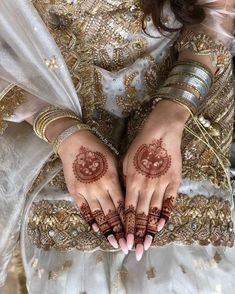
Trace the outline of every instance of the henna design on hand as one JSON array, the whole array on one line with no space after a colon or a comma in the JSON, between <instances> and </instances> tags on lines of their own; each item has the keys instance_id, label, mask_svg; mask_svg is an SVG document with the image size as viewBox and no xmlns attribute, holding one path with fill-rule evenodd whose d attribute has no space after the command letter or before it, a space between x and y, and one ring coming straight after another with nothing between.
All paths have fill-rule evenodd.
<instances>
[{"instance_id":1,"label":"henna design on hand","mask_svg":"<svg viewBox=\"0 0 235 294\"><path fill-rule=\"evenodd\" d=\"M75 160L73 164L73 170L74 174L78 181L82 182L83 183L90 183L94 182L98 180L104 176L108 169L108 165L107 160L103 154L97 151L94 152L83 146L81 146L79 154L77 155Z\"/></svg>"},{"instance_id":2,"label":"henna design on hand","mask_svg":"<svg viewBox=\"0 0 235 294\"><path fill-rule=\"evenodd\" d=\"M81 213L85 221L91 226L96 222L93 216L89 206L87 203L83 203L80 208Z\"/></svg>"},{"instance_id":3,"label":"henna design on hand","mask_svg":"<svg viewBox=\"0 0 235 294\"><path fill-rule=\"evenodd\" d=\"M172 196L170 197L169 197L164 200L161 214L161 218L164 218L166 221L167 222L170 217L173 210L174 203L174 199L176 199Z\"/></svg>"},{"instance_id":4,"label":"henna design on hand","mask_svg":"<svg viewBox=\"0 0 235 294\"><path fill-rule=\"evenodd\" d=\"M136 214L135 207L132 205L131 205L125 210L125 214L126 230L126 235L130 234L134 234L135 232L135 224Z\"/></svg>"},{"instance_id":5,"label":"henna design on hand","mask_svg":"<svg viewBox=\"0 0 235 294\"><path fill-rule=\"evenodd\" d=\"M93 216L95 219L97 224L101 231L105 236L107 238L108 236L113 234L113 232L110 226L107 221L105 216L102 210L98 209L97 209L93 211Z\"/></svg>"},{"instance_id":6,"label":"henna design on hand","mask_svg":"<svg viewBox=\"0 0 235 294\"><path fill-rule=\"evenodd\" d=\"M119 215L116 210L109 210L108 214L106 216L107 220L111 227L117 239L118 240L122 238L124 238L124 230Z\"/></svg>"},{"instance_id":7,"label":"henna design on hand","mask_svg":"<svg viewBox=\"0 0 235 294\"><path fill-rule=\"evenodd\" d=\"M143 212L144 213L140 213L136 214L136 225L135 240L135 244L143 243L144 242L144 238L146 233L147 224L148 220L148 216Z\"/></svg>"},{"instance_id":8,"label":"henna design on hand","mask_svg":"<svg viewBox=\"0 0 235 294\"><path fill-rule=\"evenodd\" d=\"M157 207L150 207L149 212L147 228L147 234L151 235L154 239L156 232L157 234L158 223L160 218L161 212L161 210Z\"/></svg>"},{"instance_id":9,"label":"henna design on hand","mask_svg":"<svg viewBox=\"0 0 235 294\"><path fill-rule=\"evenodd\" d=\"M139 147L134 157L134 158L133 162L136 170L141 174L149 178L155 178L159 177L163 175L167 172L171 165L171 157L172 156L168 155L167 150L162 147L162 139L158 140L154 140L151 144L148 145L144 144Z\"/></svg>"},{"instance_id":10,"label":"henna design on hand","mask_svg":"<svg viewBox=\"0 0 235 294\"><path fill-rule=\"evenodd\" d=\"M125 225L125 205L124 201L118 201L118 204L117 211L119 215L123 225L124 223Z\"/></svg>"}]
</instances>

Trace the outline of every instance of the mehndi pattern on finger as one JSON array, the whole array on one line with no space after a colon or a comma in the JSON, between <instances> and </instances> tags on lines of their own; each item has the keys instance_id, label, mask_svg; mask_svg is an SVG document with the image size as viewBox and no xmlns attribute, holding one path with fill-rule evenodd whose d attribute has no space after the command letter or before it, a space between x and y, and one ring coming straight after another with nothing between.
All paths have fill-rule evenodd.
<instances>
[{"instance_id":1,"label":"mehndi pattern on finger","mask_svg":"<svg viewBox=\"0 0 235 294\"><path fill-rule=\"evenodd\" d=\"M126 235L130 234L134 234L135 232L135 228L136 212L135 207L133 205L129 205L127 209L125 211L126 227Z\"/></svg>"},{"instance_id":2,"label":"mehndi pattern on finger","mask_svg":"<svg viewBox=\"0 0 235 294\"><path fill-rule=\"evenodd\" d=\"M158 223L160 218L161 212L161 210L157 207L150 207L149 212L148 219L147 230L146 234L148 234L152 236L154 239L156 232L157 234Z\"/></svg>"},{"instance_id":3,"label":"mehndi pattern on finger","mask_svg":"<svg viewBox=\"0 0 235 294\"><path fill-rule=\"evenodd\" d=\"M105 216L102 210L98 209L97 209L93 211L93 215L96 221L98 226L103 234L107 237L112 234L113 234L113 232L108 222L107 221Z\"/></svg>"},{"instance_id":4,"label":"mehndi pattern on finger","mask_svg":"<svg viewBox=\"0 0 235 294\"><path fill-rule=\"evenodd\" d=\"M124 201L120 200L119 202L118 200L118 204L117 211L123 224L125 224L125 205Z\"/></svg>"},{"instance_id":5,"label":"mehndi pattern on finger","mask_svg":"<svg viewBox=\"0 0 235 294\"><path fill-rule=\"evenodd\" d=\"M143 243L146 232L147 225L148 221L148 217L144 212L142 213L137 213L136 216L136 221L135 238L135 244Z\"/></svg>"},{"instance_id":6,"label":"mehndi pattern on finger","mask_svg":"<svg viewBox=\"0 0 235 294\"><path fill-rule=\"evenodd\" d=\"M173 212L174 201L175 197L173 196L171 196L169 197L165 199L164 198L163 205L161 214L161 218L164 218L166 221L167 222L170 217L172 212Z\"/></svg>"},{"instance_id":7,"label":"mehndi pattern on finger","mask_svg":"<svg viewBox=\"0 0 235 294\"><path fill-rule=\"evenodd\" d=\"M168 153L166 149L162 146L163 142L162 139L158 139L160 140L155 140L150 144L149 145L145 144L141 145L138 149L134 157L133 162L135 169L141 174L147 177L152 179L161 177L163 175L168 171L171 165L171 157Z\"/></svg>"},{"instance_id":8,"label":"mehndi pattern on finger","mask_svg":"<svg viewBox=\"0 0 235 294\"><path fill-rule=\"evenodd\" d=\"M106 216L107 221L110 225L117 239L118 240L125 237L124 231L119 214L118 213L116 210L111 210L111 208L108 212L108 214Z\"/></svg>"},{"instance_id":9,"label":"mehndi pattern on finger","mask_svg":"<svg viewBox=\"0 0 235 294\"><path fill-rule=\"evenodd\" d=\"M87 203L82 203L81 207L80 208L81 213L85 221L91 226L96 222L93 216L89 206Z\"/></svg>"},{"instance_id":10,"label":"mehndi pattern on finger","mask_svg":"<svg viewBox=\"0 0 235 294\"><path fill-rule=\"evenodd\" d=\"M92 183L99 180L100 179L104 176L108 169L108 164L107 160L104 155L100 152L96 151L92 151L87 148L83 146L81 146L80 151L77 155L75 160L73 164L73 171L76 178L79 182L86 183Z\"/></svg>"}]
</instances>

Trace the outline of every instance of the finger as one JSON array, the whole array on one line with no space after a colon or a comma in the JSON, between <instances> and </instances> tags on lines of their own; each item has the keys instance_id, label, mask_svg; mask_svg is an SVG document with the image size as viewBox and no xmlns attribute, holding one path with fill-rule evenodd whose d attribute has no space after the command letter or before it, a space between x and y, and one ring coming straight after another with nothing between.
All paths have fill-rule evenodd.
<instances>
[{"instance_id":1,"label":"finger","mask_svg":"<svg viewBox=\"0 0 235 294\"><path fill-rule=\"evenodd\" d=\"M126 190L125 209L125 226L127 245L129 250L131 250L134 244L135 225L136 217L136 210L138 198L138 190L136 189L135 182L132 180L127 182Z\"/></svg>"},{"instance_id":2,"label":"finger","mask_svg":"<svg viewBox=\"0 0 235 294\"><path fill-rule=\"evenodd\" d=\"M165 225L168 221L173 211L173 209L176 199L178 189L179 185L175 184L170 184L166 189L163 201L163 203L160 218L158 226L158 231L161 231Z\"/></svg>"},{"instance_id":3,"label":"finger","mask_svg":"<svg viewBox=\"0 0 235 294\"><path fill-rule=\"evenodd\" d=\"M95 232L98 232L99 230L99 228L93 216L89 206L86 200L83 195L79 194L78 195L76 198L76 201L80 209L81 214L84 219L92 228Z\"/></svg>"},{"instance_id":4,"label":"finger","mask_svg":"<svg viewBox=\"0 0 235 294\"><path fill-rule=\"evenodd\" d=\"M107 190L108 190L108 193L111 198L114 205L118 213L122 223L123 227L125 226L125 208L124 197L121 190L120 184L116 178L114 181Z\"/></svg>"},{"instance_id":5,"label":"finger","mask_svg":"<svg viewBox=\"0 0 235 294\"><path fill-rule=\"evenodd\" d=\"M144 251L144 241L147 227L148 219L149 208L153 192L154 191L149 189L151 188L145 188L140 191L137 207L136 220L135 240L136 248L136 257L137 261L140 261L143 255Z\"/></svg>"},{"instance_id":6,"label":"finger","mask_svg":"<svg viewBox=\"0 0 235 294\"><path fill-rule=\"evenodd\" d=\"M115 249L118 248L118 244L111 227L107 221L104 213L102 209L102 208L97 200L93 198L92 200L88 201L88 203L92 212L92 214L101 232L103 233L110 243Z\"/></svg>"},{"instance_id":7,"label":"finger","mask_svg":"<svg viewBox=\"0 0 235 294\"><path fill-rule=\"evenodd\" d=\"M154 240L156 234L158 229L158 224L160 217L161 212L162 204L165 188L166 187L158 186L155 190L152 196L152 197L149 210L148 222L146 231L146 235L144 243L144 246L145 250L148 250Z\"/></svg>"},{"instance_id":8,"label":"finger","mask_svg":"<svg viewBox=\"0 0 235 294\"><path fill-rule=\"evenodd\" d=\"M106 196L100 198L99 201L101 207L105 215L107 221L110 226L111 227L115 237L124 253L126 254L128 253L128 249L124 238L125 235L124 228L121 221L120 217L108 192L106 192Z\"/></svg>"},{"instance_id":9,"label":"finger","mask_svg":"<svg viewBox=\"0 0 235 294\"><path fill-rule=\"evenodd\" d=\"M149 210L148 222L146 231L146 235L144 243L144 249L147 251L150 247L154 239L158 229L158 223L160 218L161 210L156 206L151 206Z\"/></svg>"}]
</instances>

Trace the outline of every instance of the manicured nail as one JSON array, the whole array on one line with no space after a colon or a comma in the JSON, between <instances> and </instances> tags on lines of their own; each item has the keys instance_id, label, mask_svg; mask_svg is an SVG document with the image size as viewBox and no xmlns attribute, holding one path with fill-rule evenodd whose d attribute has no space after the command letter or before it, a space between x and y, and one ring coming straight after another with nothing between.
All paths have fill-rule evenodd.
<instances>
[{"instance_id":1,"label":"manicured nail","mask_svg":"<svg viewBox=\"0 0 235 294\"><path fill-rule=\"evenodd\" d=\"M124 238L121 238L119 241L120 248L122 249L126 256L128 253L128 249L126 241Z\"/></svg>"},{"instance_id":2,"label":"manicured nail","mask_svg":"<svg viewBox=\"0 0 235 294\"><path fill-rule=\"evenodd\" d=\"M92 227L95 232L98 232L99 230L99 228L97 224L95 223L91 225L93 226Z\"/></svg>"},{"instance_id":3,"label":"manicured nail","mask_svg":"<svg viewBox=\"0 0 235 294\"><path fill-rule=\"evenodd\" d=\"M143 255L144 251L144 246L141 244L137 244L136 249L136 257L137 261L140 261Z\"/></svg>"},{"instance_id":4,"label":"manicured nail","mask_svg":"<svg viewBox=\"0 0 235 294\"><path fill-rule=\"evenodd\" d=\"M144 243L144 250L147 251L150 247L152 243L153 239L154 238L150 235L146 235Z\"/></svg>"},{"instance_id":5,"label":"manicured nail","mask_svg":"<svg viewBox=\"0 0 235 294\"><path fill-rule=\"evenodd\" d=\"M113 236L115 235L109 235L107 238L110 243L115 249L119 248L119 246L115 237Z\"/></svg>"},{"instance_id":6,"label":"manicured nail","mask_svg":"<svg viewBox=\"0 0 235 294\"><path fill-rule=\"evenodd\" d=\"M158 227L157 231L160 232L163 228L165 224L166 221L164 221L166 220L162 218L159 220Z\"/></svg>"},{"instance_id":7,"label":"manicured nail","mask_svg":"<svg viewBox=\"0 0 235 294\"><path fill-rule=\"evenodd\" d=\"M134 243L134 235L132 234L128 234L127 237L127 246L130 251L133 247Z\"/></svg>"}]
</instances>

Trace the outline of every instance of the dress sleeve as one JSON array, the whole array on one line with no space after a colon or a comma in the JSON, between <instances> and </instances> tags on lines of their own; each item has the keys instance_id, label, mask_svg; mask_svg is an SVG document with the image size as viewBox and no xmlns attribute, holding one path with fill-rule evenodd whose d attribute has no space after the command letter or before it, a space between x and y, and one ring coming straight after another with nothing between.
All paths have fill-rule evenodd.
<instances>
[{"instance_id":1,"label":"dress sleeve","mask_svg":"<svg viewBox=\"0 0 235 294\"><path fill-rule=\"evenodd\" d=\"M187 58L195 60L206 63L206 65L215 69L213 73L218 74L224 71L224 70L231 61L231 49L234 38L233 36L234 32L234 20L235 12L233 0L199 0L200 4L203 6L205 13L205 19L200 25L186 26L182 31L176 43L176 48L179 53L186 51L191 52L191 57L188 53Z\"/></svg>"}]
</instances>

